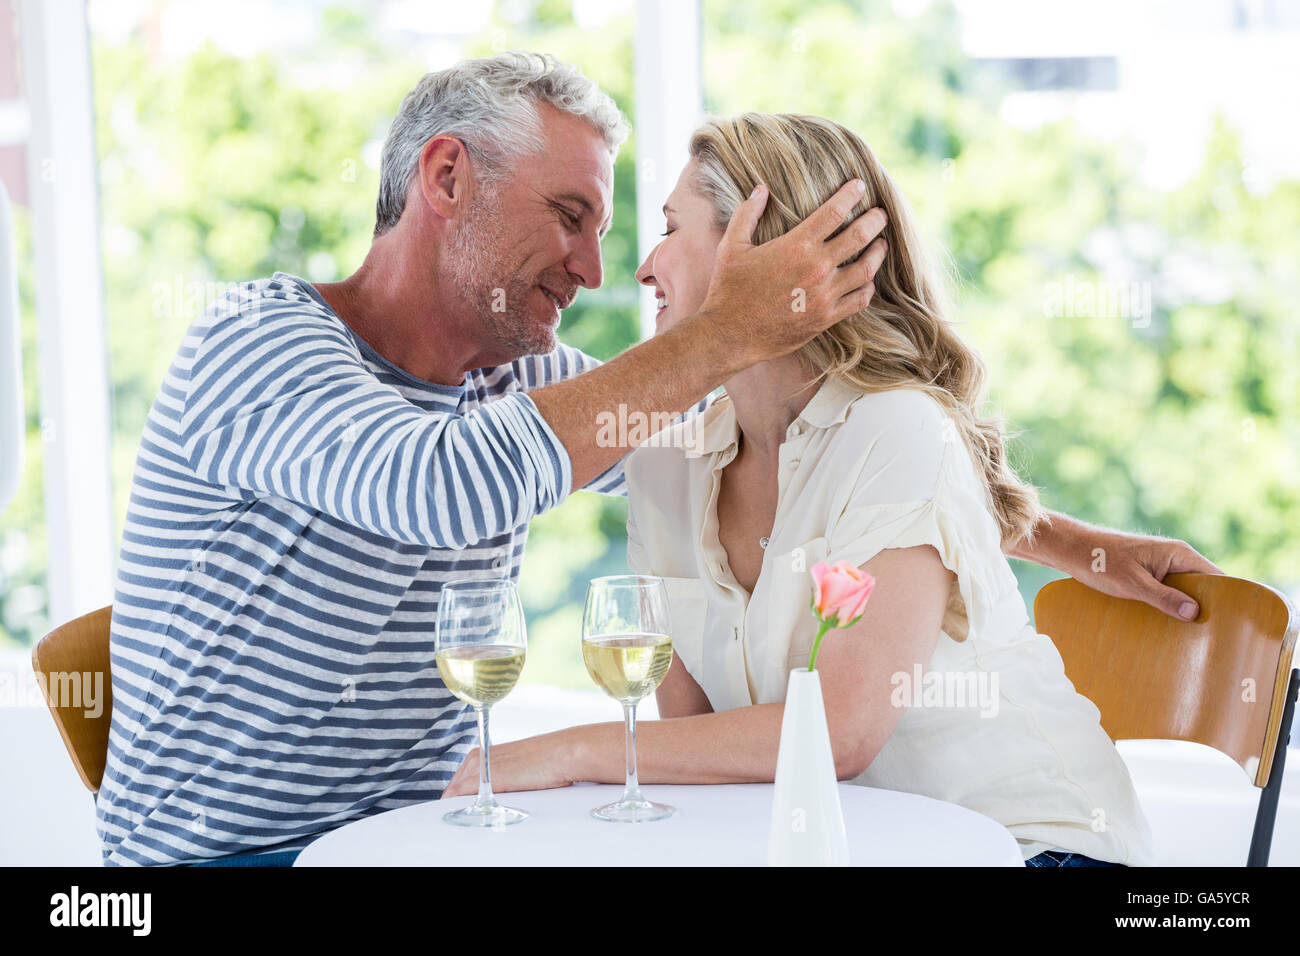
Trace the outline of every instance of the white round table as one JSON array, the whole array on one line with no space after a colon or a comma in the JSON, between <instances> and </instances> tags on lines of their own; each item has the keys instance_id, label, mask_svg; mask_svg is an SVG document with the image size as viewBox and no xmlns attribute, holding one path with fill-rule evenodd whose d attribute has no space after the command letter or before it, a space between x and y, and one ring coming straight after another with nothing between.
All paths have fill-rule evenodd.
<instances>
[{"instance_id":1,"label":"white round table","mask_svg":"<svg viewBox=\"0 0 1300 956\"><path fill-rule=\"evenodd\" d=\"M589 809L618 799L622 786L583 784L557 789L498 794L498 802L530 812L530 818L503 828L464 828L443 823L442 814L473 802L472 795L433 801L381 813L344 826L321 837L302 851L295 866L725 866L766 865L773 785L642 786L648 799L676 806L678 813L666 820L637 824L619 824L592 819ZM840 796L853 865L915 866L1023 866L1022 854L1010 832L990 818L956 805L913 794L840 784Z\"/></svg>"}]
</instances>

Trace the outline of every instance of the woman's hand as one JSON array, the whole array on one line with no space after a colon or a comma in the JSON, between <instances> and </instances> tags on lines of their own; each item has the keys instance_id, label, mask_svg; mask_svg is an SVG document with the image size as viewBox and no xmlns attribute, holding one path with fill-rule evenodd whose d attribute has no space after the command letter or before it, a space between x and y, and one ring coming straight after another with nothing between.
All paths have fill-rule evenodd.
<instances>
[{"instance_id":1,"label":"woman's hand","mask_svg":"<svg viewBox=\"0 0 1300 956\"><path fill-rule=\"evenodd\" d=\"M494 792L548 789L567 786L582 778L579 772L578 759L584 727L573 727L560 731L505 743L493 743L491 747L491 784ZM442 794L443 798L478 793L482 749L476 747L471 751Z\"/></svg>"}]
</instances>

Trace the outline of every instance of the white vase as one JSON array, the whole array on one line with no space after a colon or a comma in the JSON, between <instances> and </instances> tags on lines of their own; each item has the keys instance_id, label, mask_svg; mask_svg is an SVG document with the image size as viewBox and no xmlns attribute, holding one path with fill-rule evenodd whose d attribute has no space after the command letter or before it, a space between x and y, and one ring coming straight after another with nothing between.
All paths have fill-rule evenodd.
<instances>
[{"instance_id":1,"label":"white vase","mask_svg":"<svg viewBox=\"0 0 1300 956\"><path fill-rule=\"evenodd\" d=\"M768 861L771 866L845 866L849 864L848 845L838 792L838 784L818 672L799 667L790 673L781 731L770 832Z\"/></svg>"}]
</instances>

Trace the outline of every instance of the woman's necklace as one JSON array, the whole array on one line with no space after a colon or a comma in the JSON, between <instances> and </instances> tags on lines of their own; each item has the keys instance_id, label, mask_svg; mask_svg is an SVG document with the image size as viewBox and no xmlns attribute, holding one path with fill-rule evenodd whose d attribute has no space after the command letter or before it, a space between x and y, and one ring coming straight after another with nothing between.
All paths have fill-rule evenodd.
<instances>
[{"instance_id":1,"label":"woman's necklace","mask_svg":"<svg viewBox=\"0 0 1300 956\"><path fill-rule=\"evenodd\" d=\"M769 546L770 540L770 536L763 536L759 538L759 543L761 548L765 549ZM734 457L739 457L740 447L743 443L743 432L738 438L738 442L737 455Z\"/></svg>"}]
</instances>

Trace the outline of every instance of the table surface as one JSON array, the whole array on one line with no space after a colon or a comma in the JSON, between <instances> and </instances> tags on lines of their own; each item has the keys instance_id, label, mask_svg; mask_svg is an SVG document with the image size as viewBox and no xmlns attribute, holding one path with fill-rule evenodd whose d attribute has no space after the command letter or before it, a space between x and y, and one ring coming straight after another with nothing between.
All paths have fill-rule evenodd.
<instances>
[{"instance_id":1,"label":"table surface","mask_svg":"<svg viewBox=\"0 0 1300 956\"><path fill-rule=\"evenodd\" d=\"M521 823L501 828L465 828L443 823L442 815L473 802L472 795L434 801L376 814L330 832L305 848L296 861L296 866L624 866L715 866L766 865L773 785L642 786L646 798L678 808L670 819L638 824L609 823L589 817L589 810L619 798L622 786L581 784L558 789L498 794L498 802L530 812L531 816ZM1010 832L988 817L956 805L913 794L839 784L852 865L917 866L1023 866L1023 858Z\"/></svg>"}]
</instances>

